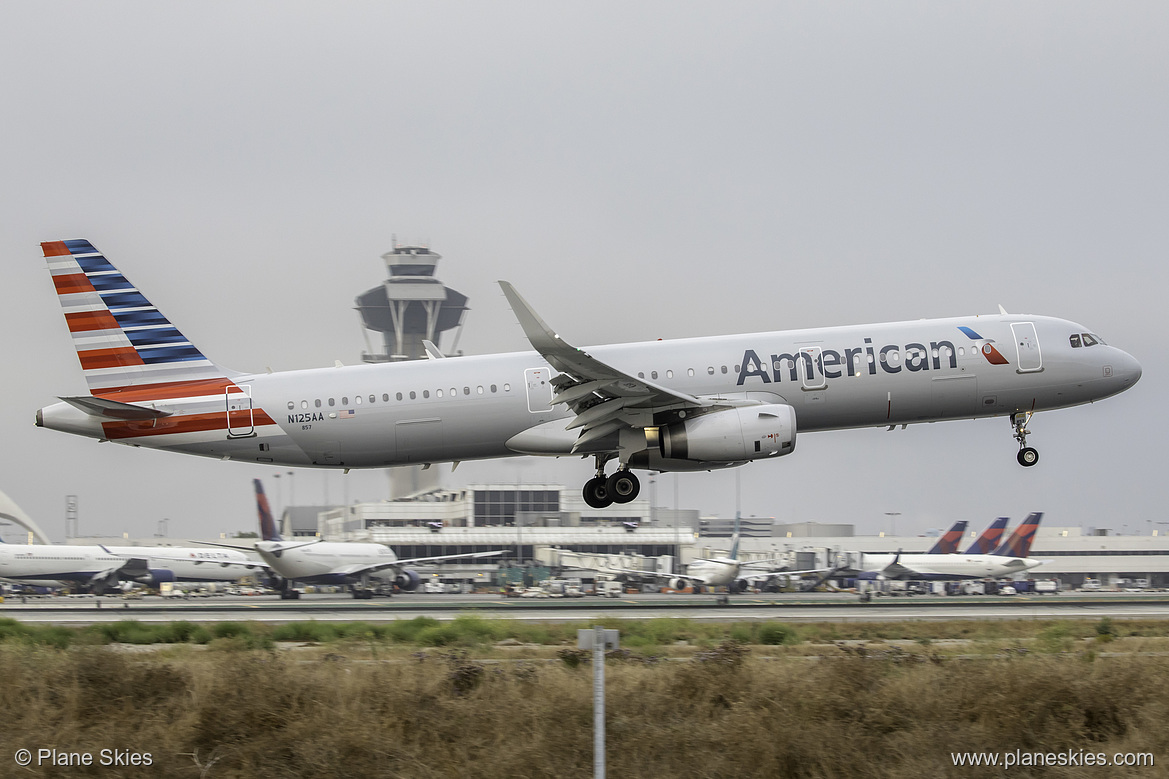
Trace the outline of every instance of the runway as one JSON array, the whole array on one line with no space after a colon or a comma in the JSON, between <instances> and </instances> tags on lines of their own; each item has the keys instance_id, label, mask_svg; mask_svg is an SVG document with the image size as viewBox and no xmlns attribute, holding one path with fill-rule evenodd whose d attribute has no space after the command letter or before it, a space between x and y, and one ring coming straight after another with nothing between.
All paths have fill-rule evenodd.
<instances>
[{"instance_id":1,"label":"runway","mask_svg":"<svg viewBox=\"0 0 1169 779\"><path fill-rule=\"evenodd\" d=\"M119 598L30 598L24 603L10 599L0 606L0 616L31 623L81 625L130 619L146 622L190 621L195 622L250 621L280 623L306 620L383 622L424 616L447 621L467 613L485 618L551 622L589 622L606 619L648 619L666 617L711 621L778 620L788 622L935 620L976 619L1097 619L1106 616L1116 619L1169 619L1169 595L1158 593L1094 593L1051 596L879 598L864 604L853 594L795 594L730 596L634 595L613 599L590 597L575 599L507 599L497 595L435 595L409 594L366 602L333 595L307 595L298 601L282 601L272 596L226 596L188 600L153 598L126 600Z\"/></svg>"}]
</instances>

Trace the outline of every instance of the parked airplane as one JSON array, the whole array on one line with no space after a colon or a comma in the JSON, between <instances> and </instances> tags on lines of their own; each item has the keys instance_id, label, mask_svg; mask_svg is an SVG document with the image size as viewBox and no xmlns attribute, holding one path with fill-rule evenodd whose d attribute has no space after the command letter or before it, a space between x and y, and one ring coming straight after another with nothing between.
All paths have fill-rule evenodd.
<instances>
[{"instance_id":1,"label":"parked airplane","mask_svg":"<svg viewBox=\"0 0 1169 779\"><path fill-rule=\"evenodd\" d=\"M1020 575L1040 565L1043 561L1026 558L1043 514L1036 512L1029 515L1008 540L991 554L879 554L859 553L859 563L854 570L859 579L942 580L1000 578Z\"/></svg>"},{"instance_id":2,"label":"parked airplane","mask_svg":"<svg viewBox=\"0 0 1169 779\"><path fill-rule=\"evenodd\" d=\"M827 569L793 570L785 565L778 565L771 561L743 561L739 559L740 537L736 531L728 555L724 557L698 558L690 562L683 574L664 573L597 564L593 555L588 555L592 560L586 566L602 573L628 580L659 583L674 590L683 590L689 587L697 593L712 587L726 586L731 593L741 593L753 586L761 586L784 575L795 578L820 572ZM576 555L566 551L561 557Z\"/></svg>"},{"instance_id":3,"label":"parked airplane","mask_svg":"<svg viewBox=\"0 0 1169 779\"><path fill-rule=\"evenodd\" d=\"M117 589L121 582L135 582L151 586L178 581L193 582L236 581L250 572L266 568L263 563L249 560L242 552L201 548L162 547L109 547L102 545L14 545L0 543L0 579L18 582L69 582L88 588L99 594Z\"/></svg>"},{"instance_id":4,"label":"parked airplane","mask_svg":"<svg viewBox=\"0 0 1169 779\"><path fill-rule=\"evenodd\" d=\"M316 538L285 541L279 533L260 480L254 479L261 538L253 547L227 547L235 549L255 550L282 580L281 599L299 599L299 592L292 588L294 583L348 585L357 599L370 599L374 593L371 582L386 586L396 585L403 590L414 590L420 582L419 574L406 566L424 562L435 562L461 558L479 558L501 555L503 551L495 551L406 559L399 559L388 546L376 543L342 542L326 542ZM224 544L210 544L214 546L228 546Z\"/></svg>"},{"instance_id":5,"label":"parked airplane","mask_svg":"<svg viewBox=\"0 0 1169 779\"><path fill-rule=\"evenodd\" d=\"M971 545L966 551L966 554L990 554L998 548L1005 528L1009 521L1009 517L999 517L986 528L983 532Z\"/></svg>"},{"instance_id":6,"label":"parked airplane","mask_svg":"<svg viewBox=\"0 0 1169 779\"><path fill-rule=\"evenodd\" d=\"M787 455L794 451L797 429L805 432L999 416L1010 417L1021 465L1034 466L1040 456L1027 442L1033 413L1092 402L1129 389L1142 375L1137 360L1076 323L1048 317L1006 314L826 328L575 348L555 333L507 282L499 282L535 352L253 374L225 370L208 359L87 240L68 240L41 244L91 393L67 397L36 412L36 425L106 441L256 463L351 468L532 455L594 457L595 473L583 490L588 505L599 508L635 499L641 486L632 469L663 471L709 470ZM604 469L614 459L619 467L607 477Z\"/></svg>"},{"instance_id":7,"label":"parked airplane","mask_svg":"<svg viewBox=\"0 0 1169 779\"><path fill-rule=\"evenodd\" d=\"M966 520L960 520L955 523L950 530L941 536L938 540L925 554L950 554L955 553L968 524Z\"/></svg>"}]
</instances>

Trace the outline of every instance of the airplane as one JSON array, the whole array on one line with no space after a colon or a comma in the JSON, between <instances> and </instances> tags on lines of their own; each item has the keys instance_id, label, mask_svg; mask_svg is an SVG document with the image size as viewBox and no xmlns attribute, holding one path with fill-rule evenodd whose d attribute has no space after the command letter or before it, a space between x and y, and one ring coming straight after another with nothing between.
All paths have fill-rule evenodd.
<instances>
[{"instance_id":1,"label":"airplane","mask_svg":"<svg viewBox=\"0 0 1169 779\"><path fill-rule=\"evenodd\" d=\"M203 542L213 546L255 551L281 579L281 599L299 599L300 593L292 587L294 582L351 586L354 599L370 599L375 591L370 581L395 586L410 592L418 587L421 579L416 572L405 566L425 562L434 562L462 558L478 558L502 555L503 550L406 559L398 559L394 552L385 544L352 542L326 542L316 538L286 541L278 531L260 480L254 479L261 538L253 547L233 546L219 543Z\"/></svg>"},{"instance_id":2,"label":"airplane","mask_svg":"<svg viewBox=\"0 0 1169 779\"><path fill-rule=\"evenodd\" d=\"M1027 572L1044 563L1044 561L1027 558L1043 512L1034 512L1027 517L1007 540L990 554L881 554L859 553L859 563L853 570L857 578L892 580L951 580L1013 577Z\"/></svg>"},{"instance_id":3,"label":"airplane","mask_svg":"<svg viewBox=\"0 0 1169 779\"><path fill-rule=\"evenodd\" d=\"M191 342L87 239L41 243L89 391L37 410L35 425L104 441L252 463L350 469L530 455L593 457L595 468L582 493L593 509L629 502L640 493L637 471L709 471L792 454L800 433L986 417L1009 417L1021 466L1036 466L1040 453L1028 444L1029 425L1036 412L1090 403L1127 390L1141 378L1139 362L1077 323L1043 316L999 314L608 345L580 349L561 339L507 281L498 282L534 351L444 359L428 345L428 360L262 373L240 373L220 367Z\"/></svg>"},{"instance_id":4,"label":"airplane","mask_svg":"<svg viewBox=\"0 0 1169 779\"><path fill-rule=\"evenodd\" d=\"M101 545L17 545L0 543L0 579L28 583L65 582L77 584L100 594L117 590L122 582L133 582L156 587L163 582L195 582L236 581L251 571L266 568L263 563L250 560L238 551L211 550L202 548L162 547L112 547Z\"/></svg>"},{"instance_id":5,"label":"airplane","mask_svg":"<svg viewBox=\"0 0 1169 779\"><path fill-rule=\"evenodd\" d=\"M988 554L994 552L998 547L1005 528L1009 521L1009 517L999 517L986 528L983 532L971 545L966 551L966 554Z\"/></svg>"},{"instance_id":6,"label":"airplane","mask_svg":"<svg viewBox=\"0 0 1169 779\"><path fill-rule=\"evenodd\" d=\"M966 528L968 523L964 520L959 520L945 533L938 540L925 554L951 554L956 552L959 543Z\"/></svg>"},{"instance_id":7,"label":"airplane","mask_svg":"<svg viewBox=\"0 0 1169 779\"><path fill-rule=\"evenodd\" d=\"M594 555L588 555L590 562L581 566L603 573L629 580L658 582L677 592L691 587L696 594L713 587L726 586L731 594L746 592L751 587L765 585L780 577L800 577L835 569L818 569L794 570L786 565L778 565L768 560L744 561L739 559L740 536L737 529L732 537L731 549L726 557L697 558L687 564L685 573L679 574L658 572L596 564ZM581 553L561 552L561 557L586 557Z\"/></svg>"}]
</instances>

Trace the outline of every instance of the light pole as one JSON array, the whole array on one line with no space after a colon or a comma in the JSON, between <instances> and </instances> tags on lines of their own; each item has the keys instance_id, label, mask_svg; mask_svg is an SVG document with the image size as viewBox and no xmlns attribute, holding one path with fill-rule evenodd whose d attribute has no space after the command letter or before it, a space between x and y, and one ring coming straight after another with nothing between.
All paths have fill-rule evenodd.
<instances>
[{"instance_id":1,"label":"light pole","mask_svg":"<svg viewBox=\"0 0 1169 779\"><path fill-rule=\"evenodd\" d=\"M891 536L896 536L896 518L901 515L901 512L885 512L886 516L890 517L891 523Z\"/></svg>"}]
</instances>

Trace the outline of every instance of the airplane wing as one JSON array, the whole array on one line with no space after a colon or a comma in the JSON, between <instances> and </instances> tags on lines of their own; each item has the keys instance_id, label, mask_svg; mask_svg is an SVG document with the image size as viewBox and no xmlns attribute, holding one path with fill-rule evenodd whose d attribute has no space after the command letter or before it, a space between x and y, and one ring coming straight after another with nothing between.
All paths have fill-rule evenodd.
<instances>
[{"instance_id":1,"label":"airplane wing","mask_svg":"<svg viewBox=\"0 0 1169 779\"><path fill-rule=\"evenodd\" d=\"M365 565L355 564L334 569L329 573L344 576L359 576L363 574L375 573L390 568L398 568L411 564L423 562L440 561L461 558L476 558L503 555L503 550L471 553L404 559L388 562Z\"/></svg>"},{"instance_id":2,"label":"airplane wing","mask_svg":"<svg viewBox=\"0 0 1169 779\"><path fill-rule=\"evenodd\" d=\"M499 284L533 348L560 374L551 380L556 392L551 404L564 404L577 416L566 429L581 428L581 432L572 449L573 453L594 451L588 446L624 427L633 427L639 411L646 413L667 408L706 408L716 405L714 401L698 398L625 373L593 357L586 352L567 343L551 329L510 283L500 280Z\"/></svg>"}]
</instances>

